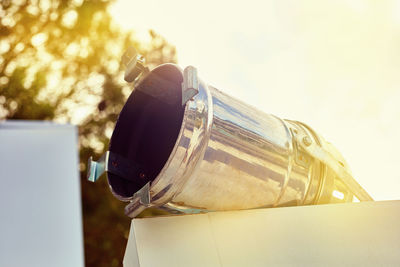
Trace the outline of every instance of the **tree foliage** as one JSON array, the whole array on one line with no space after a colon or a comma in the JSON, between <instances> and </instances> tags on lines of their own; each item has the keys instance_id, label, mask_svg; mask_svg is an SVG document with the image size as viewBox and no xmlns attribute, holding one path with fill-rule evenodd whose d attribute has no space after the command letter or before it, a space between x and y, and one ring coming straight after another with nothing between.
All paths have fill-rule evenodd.
<instances>
[{"instance_id":1,"label":"tree foliage","mask_svg":"<svg viewBox=\"0 0 400 267\"><path fill-rule=\"evenodd\" d=\"M117 117L133 86L123 82L123 69L120 64L120 57L128 45L134 45L145 58L150 68L165 62L175 62L175 49L160 36L150 30L151 42L140 43L135 37L134 33L121 30L107 11L111 2L99 0L56 0L52 1L34 0L3 0L0 6L0 119L54 120L60 122L79 124L80 160L86 266L117 266L121 264L128 234L130 220L123 213L123 204L110 195L105 179L93 185L85 181L86 164L89 156L99 157L106 149Z\"/></svg>"}]
</instances>

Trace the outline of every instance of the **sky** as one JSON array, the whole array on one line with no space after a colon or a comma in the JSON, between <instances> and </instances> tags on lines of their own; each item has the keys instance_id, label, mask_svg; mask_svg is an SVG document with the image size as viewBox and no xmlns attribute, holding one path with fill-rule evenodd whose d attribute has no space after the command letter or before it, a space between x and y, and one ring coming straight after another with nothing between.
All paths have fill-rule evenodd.
<instances>
[{"instance_id":1,"label":"sky","mask_svg":"<svg viewBox=\"0 0 400 267\"><path fill-rule=\"evenodd\" d=\"M264 0L230 1L204 0L200 1L158 0L135 1L129 0L117 0L109 10L124 29L133 29L142 41L148 40L147 30L153 29L177 48L178 64L182 67L193 65L198 69L199 75L205 82L267 113L284 118L305 122L329 141L341 152L348 163L355 178L375 200L400 199L400 100L400 1L349 0L279 1Z\"/></svg>"}]
</instances>

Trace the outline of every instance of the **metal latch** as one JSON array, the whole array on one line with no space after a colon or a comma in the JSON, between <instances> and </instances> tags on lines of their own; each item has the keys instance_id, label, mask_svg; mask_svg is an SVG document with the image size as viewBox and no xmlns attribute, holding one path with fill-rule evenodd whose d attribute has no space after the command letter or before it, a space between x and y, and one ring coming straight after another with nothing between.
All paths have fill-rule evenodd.
<instances>
[{"instance_id":1,"label":"metal latch","mask_svg":"<svg viewBox=\"0 0 400 267\"><path fill-rule=\"evenodd\" d=\"M125 208L125 215L130 216L128 217L134 218L147 208L153 206L151 203L150 184L150 182L149 182L133 195L133 199Z\"/></svg>"},{"instance_id":2,"label":"metal latch","mask_svg":"<svg viewBox=\"0 0 400 267\"><path fill-rule=\"evenodd\" d=\"M124 77L125 81L129 82L133 82L134 81L142 74L146 74L150 71L149 70L145 65L145 61L143 57L144 56L139 55L134 47L130 46L123 55L121 59L122 63L126 66L126 69Z\"/></svg>"},{"instance_id":3,"label":"metal latch","mask_svg":"<svg viewBox=\"0 0 400 267\"><path fill-rule=\"evenodd\" d=\"M109 151L107 151L97 162L93 160L93 157L91 156L88 161L87 181L88 180L92 182L96 182L102 174L106 172L108 163Z\"/></svg>"},{"instance_id":4,"label":"metal latch","mask_svg":"<svg viewBox=\"0 0 400 267\"><path fill-rule=\"evenodd\" d=\"M198 94L199 90L199 82L197 74L197 70L194 66L189 66L184 69L183 75L182 90L182 105L185 105L188 100L189 100L197 94Z\"/></svg>"}]
</instances>

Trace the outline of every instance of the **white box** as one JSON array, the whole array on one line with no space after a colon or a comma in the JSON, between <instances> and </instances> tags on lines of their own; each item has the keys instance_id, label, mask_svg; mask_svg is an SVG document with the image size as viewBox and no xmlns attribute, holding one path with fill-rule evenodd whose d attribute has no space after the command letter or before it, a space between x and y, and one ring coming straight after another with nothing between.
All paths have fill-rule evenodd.
<instances>
[{"instance_id":1,"label":"white box","mask_svg":"<svg viewBox=\"0 0 400 267\"><path fill-rule=\"evenodd\" d=\"M1 213L0 226L0 266L8 267L19 266L40 266L75 267L84 266L82 223L78 153L77 136L77 130L75 126L69 125L59 125L47 122L6 121L0 124L0 209Z\"/></svg>"},{"instance_id":2,"label":"white box","mask_svg":"<svg viewBox=\"0 0 400 267\"><path fill-rule=\"evenodd\" d=\"M370 202L282 208L264 209L177 216L136 219L132 220L130 233L124 259L124 267L191 266L302 266L400 266L400 201L384 201L380 202Z\"/></svg>"}]
</instances>

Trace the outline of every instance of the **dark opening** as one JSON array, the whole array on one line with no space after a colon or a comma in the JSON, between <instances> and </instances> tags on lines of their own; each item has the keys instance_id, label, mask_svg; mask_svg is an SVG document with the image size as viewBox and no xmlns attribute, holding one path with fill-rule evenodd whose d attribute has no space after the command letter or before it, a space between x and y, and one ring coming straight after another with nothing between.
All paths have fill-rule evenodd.
<instances>
[{"instance_id":1,"label":"dark opening","mask_svg":"<svg viewBox=\"0 0 400 267\"><path fill-rule=\"evenodd\" d=\"M134 165L140 166L144 171L134 177L130 177L130 180L121 177L114 174L108 173L109 184L118 195L125 197L130 197L141 188L149 181L153 181L157 176L165 164L171 153L177 139L182 123L184 111L184 107L181 103L181 91L182 75L179 69L172 64L161 66L153 70L137 88L131 93L120 114L110 141L109 150L125 158Z\"/></svg>"}]
</instances>

